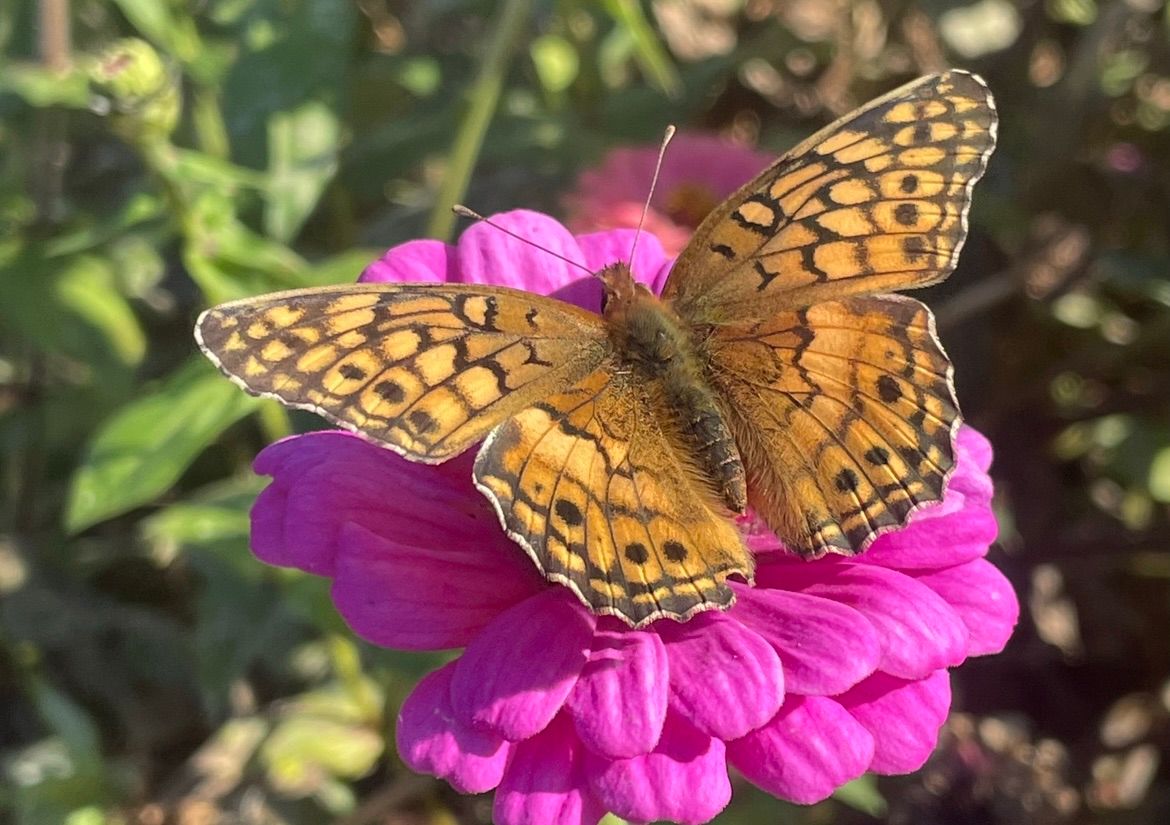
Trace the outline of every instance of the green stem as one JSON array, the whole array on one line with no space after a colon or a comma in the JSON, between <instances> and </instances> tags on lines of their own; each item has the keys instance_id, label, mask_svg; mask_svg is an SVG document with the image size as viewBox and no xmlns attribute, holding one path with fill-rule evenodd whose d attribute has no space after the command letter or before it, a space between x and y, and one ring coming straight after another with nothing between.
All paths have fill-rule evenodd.
<instances>
[{"instance_id":1,"label":"green stem","mask_svg":"<svg viewBox=\"0 0 1170 825\"><path fill-rule=\"evenodd\" d=\"M528 20L532 4L531 0L506 0L495 24L488 47L470 92L470 104L461 124L450 152L445 179L439 190L428 224L427 235L444 240L450 239L456 219L450 208L462 199L465 194L487 130L498 104L506 73L521 29Z\"/></svg>"},{"instance_id":2,"label":"green stem","mask_svg":"<svg viewBox=\"0 0 1170 825\"><path fill-rule=\"evenodd\" d=\"M264 400L260 405L257 412L261 429L266 440L270 442L274 442L292 434L294 430L287 410L276 402L269 400Z\"/></svg>"},{"instance_id":3,"label":"green stem","mask_svg":"<svg viewBox=\"0 0 1170 825\"><path fill-rule=\"evenodd\" d=\"M230 157L230 140L227 129L215 90L209 87L196 87L193 103L193 119L199 148L205 153L215 158L226 159Z\"/></svg>"}]
</instances>

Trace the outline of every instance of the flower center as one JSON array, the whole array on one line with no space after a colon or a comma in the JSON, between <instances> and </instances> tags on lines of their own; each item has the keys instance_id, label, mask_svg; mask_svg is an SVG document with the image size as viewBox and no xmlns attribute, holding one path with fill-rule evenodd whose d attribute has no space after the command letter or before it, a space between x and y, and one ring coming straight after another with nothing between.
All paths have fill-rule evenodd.
<instances>
[{"instance_id":1,"label":"flower center","mask_svg":"<svg viewBox=\"0 0 1170 825\"><path fill-rule=\"evenodd\" d=\"M664 213L677 224L693 228L697 227L706 216L719 202L717 195L707 186L694 183L683 183L671 189L664 198Z\"/></svg>"}]
</instances>

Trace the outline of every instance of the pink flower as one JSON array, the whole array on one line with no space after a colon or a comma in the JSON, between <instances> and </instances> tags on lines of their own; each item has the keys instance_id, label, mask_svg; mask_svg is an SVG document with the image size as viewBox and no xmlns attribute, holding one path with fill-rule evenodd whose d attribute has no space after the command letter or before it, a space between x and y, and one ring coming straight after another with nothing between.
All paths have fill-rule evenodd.
<instances>
[{"instance_id":1,"label":"pink flower","mask_svg":"<svg viewBox=\"0 0 1170 825\"><path fill-rule=\"evenodd\" d=\"M678 133L665 154L658 183L645 224L646 231L658 237L669 257L678 254L702 219L725 198L769 165L775 158L740 144L711 135ZM576 232L623 227L636 227L651 184L658 147L619 148L609 153L599 167L583 172L579 177L576 188L565 200L570 214L567 225Z\"/></svg>"},{"instance_id":2,"label":"pink flower","mask_svg":"<svg viewBox=\"0 0 1170 825\"><path fill-rule=\"evenodd\" d=\"M397 729L399 754L414 770L442 777L462 793L495 792L495 821L504 825L596 822L607 810L633 821L707 822L729 803L728 764L777 797L804 803L820 800L863 772L906 773L924 764L950 706L948 667L1003 648L1018 616L1017 599L1005 578L983 558L997 531L991 510L990 447L979 433L965 427L958 437L958 465L943 502L900 531L883 535L863 556L803 562L786 555L772 535L753 531L748 542L760 554L756 587L733 583L738 602L728 611L703 613L683 625L666 619L636 632L614 619L594 617L566 588L548 584L500 528L489 503L471 485L472 452L438 467L415 464L345 433L326 431L290 438L264 449L255 470L273 477L253 509L253 549L260 559L332 578L335 605L356 633L378 645L409 650L465 649L458 658L425 677L401 708ZM504 284L557 294L597 309L600 290L582 272L479 223L454 246L419 240L394 248L362 275L365 280L451 281ZM576 237L543 214L513 211L494 220L592 270L627 255L633 232L620 230ZM657 240L648 234L641 239L633 272L657 290L670 264Z\"/></svg>"}]
</instances>

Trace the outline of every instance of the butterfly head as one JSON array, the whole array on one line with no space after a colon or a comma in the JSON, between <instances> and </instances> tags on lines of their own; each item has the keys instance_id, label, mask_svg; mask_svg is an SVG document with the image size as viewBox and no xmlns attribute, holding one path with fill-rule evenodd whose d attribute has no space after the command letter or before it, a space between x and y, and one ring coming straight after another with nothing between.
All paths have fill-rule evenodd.
<instances>
[{"instance_id":1,"label":"butterfly head","mask_svg":"<svg viewBox=\"0 0 1170 825\"><path fill-rule=\"evenodd\" d=\"M610 317L630 306L639 295L652 295L645 286L635 281L628 265L621 261L606 266L594 274L601 281L603 288L603 315Z\"/></svg>"}]
</instances>

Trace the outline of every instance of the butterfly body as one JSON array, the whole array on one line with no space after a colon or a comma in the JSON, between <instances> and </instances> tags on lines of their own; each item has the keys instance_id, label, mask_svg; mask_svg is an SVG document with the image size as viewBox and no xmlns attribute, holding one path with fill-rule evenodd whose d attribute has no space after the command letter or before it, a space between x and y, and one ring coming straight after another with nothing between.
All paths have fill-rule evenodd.
<instances>
[{"instance_id":1,"label":"butterfly body","mask_svg":"<svg viewBox=\"0 0 1170 825\"><path fill-rule=\"evenodd\" d=\"M479 443L471 479L493 506L503 528L550 581L566 585L594 612L618 617L635 628L662 618L685 620L699 611L727 607L735 599L727 577L753 578L754 559L732 517L750 506L791 551L805 558L862 553L881 534L904 525L917 509L939 502L955 465L954 436L961 422L949 363L925 304L890 292L938 283L953 271L966 235L971 192L995 146L996 116L990 93L977 76L954 70L919 79L849 114L799 144L708 214L676 261L659 299L635 281L624 263L598 271L606 299L602 315L547 297L501 286L452 283L370 283L278 293L210 308L196 323L196 339L217 367L250 392L310 410L414 461L441 463Z\"/></svg>"},{"instance_id":2,"label":"butterfly body","mask_svg":"<svg viewBox=\"0 0 1170 825\"><path fill-rule=\"evenodd\" d=\"M701 486L709 486L732 513L743 513L747 505L746 473L732 433L708 377L709 361L704 350L705 335L700 334L673 311L671 307L634 281L627 265L618 263L605 268L598 275L606 290L604 315L620 369L627 370L652 388L652 392L661 399L660 408L667 411L688 452L688 465L694 465L694 480Z\"/></svg>"}]
</instances>

